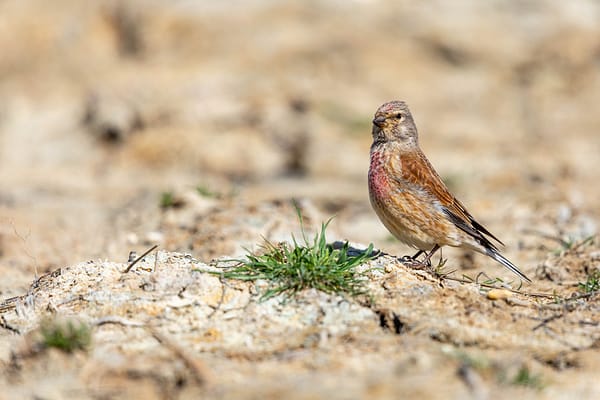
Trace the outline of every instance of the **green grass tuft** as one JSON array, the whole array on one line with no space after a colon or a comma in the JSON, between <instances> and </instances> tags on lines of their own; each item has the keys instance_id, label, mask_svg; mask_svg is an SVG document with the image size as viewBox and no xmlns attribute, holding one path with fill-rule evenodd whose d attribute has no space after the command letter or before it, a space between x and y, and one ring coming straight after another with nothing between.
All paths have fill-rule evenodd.
<instances>
[{"instance_id":1,"label":"green grass tuft","mask_svg":"<svg viewBox=\"0 0 600 400\"><path fill-rule=\"evenodd\" d=\"M171 191L166 191L161 193L160 200L160 208L164 210L171 208L182 208L185 204L184 200L177 196Z\"/></svg>"},{"instance_id":2,"label":"green grass tuft","mask_svg":"<svg viewBox=\"0 0 600 400\"><path fill-rule=\"evenodd\" d=\"M589 273L587 277L586 282L580 282L578 285L579 289L586 293L590 293L595 291L600 290L600 269L596 269Z\"/></svg>"},{"instance_id":3,"label":"green grass tuft","mask_svg":"<svg viewBox=\"0 0 600 400\"><path fill-rule=\"evenodd\" d=\"M73 320L61 321L43 321L40 328L41 336L41 342L44 347L48 348L53 347L64 351L70 353L76 350L84 350L89 347L91 340L91 330L86 324L72 321Z\"/></svg>"},{"instance_id":4,"label":"green grass tuft","mask_svg":"<svg viewBox=\"0 0 600 400\"><path fill-rule=\"evenodd\" d=\"M220 197L220 194L210 189L208 186L204 185L197 185L195 189L198 194L203 197L208 198L216 198Z\"/></svg>"},{"instance_id":5,"label":"green grass tuft","mask_svg":"<svg viewBox=\"0 0 600 400\"><path fill-rule=\"evenodd\" d=\"M175 197L173 193L171 192L164 192L161 194L160 201L160 207L163 209L169 208L174 206L175 202Z\"/></svg>"},{"instance_id":6,"label":"green grass tuft","mask_svg":"<svg viewBox=\"0 0 600 400\"><path fill-rule=\"evenodd\" d=\"M526 366L522 366L518 371L511 381L511 384L519 386L523 386L537 389L541 389L544 386L540 375L532 373Z\"/></svg>"},{"instance_id":7,"label":"green grass tuft","mask_svg":"<svg viewBox=\"0 0 600 400\"><path fill-rule=\"evenodd\" d=\"M588 245L593 244L596 238L596 235L591 235L582 239L577 239L571 236L567 237L567 239L559 239L561 246L552 253L555 255L560 255L565 252L578 249L578 248L587 246Z\"/></svg>"},{"instance_id":8,"label":"green grass tuft","mask_svg":"<svg viewBox=\"0 0 600 400\"><path fill-rule=\"evenodd\" d=\"M441 257L438 263L434 268L433 271L434 275L442 279L444 279L448 277L453 274L457 270L450 270L445 266L447 261L447 259L443 259Z\"/></svg>"},{"instance_id":9,"label":"green grass tuft","mask_svg":"<svg viewBox=\"0 0 600 400\"><path fill-rule=\"evenodd\" d=\"M269 287L261 296L262 301L278 295L283 295L288 298L305 289L314 288L326 293L347 294L354 296L368 294L364 282L366 272L358 272L355 268L373 258L372 252L373 248L372 243L365 251L358 255L349 255L349 246L347 242L340 249L335 249L327 243L326 230L331 220L323 224L319 233L315 235L312 243L307 240L302 223L302 219L299 214L304 244L299 244L294 237L292 245L286 243L274 244L267 241L263 247L263 254L258 254L249 252L244 260L238 265L219 274L226 278L248 281L265 280L269 282Z\"/></svg>"},{"instance_id":10,"label":"green grass tuft","mask_svg":"<svg viewBox=\"0 0 600 400\"><path fill-rule=\"evenodd\" d=\"M455 350L450 354L460 361L461 364L467 367L472 368L479 371L484 371L492 368L492 364L490 360L481 354L475 354L469 353L463 350Z\"/></svg>"}]
</instances>

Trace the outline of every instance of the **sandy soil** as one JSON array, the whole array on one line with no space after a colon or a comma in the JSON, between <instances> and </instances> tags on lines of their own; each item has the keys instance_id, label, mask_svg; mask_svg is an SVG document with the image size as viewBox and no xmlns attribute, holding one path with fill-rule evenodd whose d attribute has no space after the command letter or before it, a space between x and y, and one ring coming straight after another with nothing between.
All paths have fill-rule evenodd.
<instances>
[{"instance_id":1,"label":"sandy soil","mask_svg":"<svg viewBox=\"0 0 600 400\"><path fill-rule=\"evenodd\" d=\"M512 395L527 398L600 398L595 380L599 357L598 294L585 294L578 284L600 266L599 114L595 110L600 90L600 7L594 1L494 3L462 0L457 2L325 1L298 3L257 0L236 3L132 1L40 1L0 2L0 222L0 385L11 389L10 396L52 398L193 398L396 398L401 394L424 398L498 398ZM401 266L390 257L377 260L385 272L372 278L373 304L310 292L291 304L259 303L254 285L228 282L235 289L230 300L245 305L234 317L209 311L217 292L202 292L209 278L191 270L214 259L237 257L260 245L262 236L279 242L300 229L290 199L298 199L310 230L334 215L328 238L375 246L399 256L411 251L391 237L369 207L366 184L371 115L380 104L393 98L408 101L419 129L422 148L450 187L476 217L507 244L504 253L535 281L520 288L509 273L487 258L455 249L443 250L455 278L480 274L505 280L519 291L506 300L488 300L486 287L447 280ZM75 315L90 323L116 315L144 326L111 323L94 325L92 350L72 354L31 351L39 322L51 315L66 317ZM122 276L130 250L139 253L158 243L157 273L144 269ZM47 285L31 285L36 278L56 270L62 274L43 278ZM514 384L523 370L530 375L527 385ZM187 283L195 289L181 297L177 294ZM139 288L154 281L155 291ZM160 207L168 196L173 207Z\"/></svg>"}]
</instances>

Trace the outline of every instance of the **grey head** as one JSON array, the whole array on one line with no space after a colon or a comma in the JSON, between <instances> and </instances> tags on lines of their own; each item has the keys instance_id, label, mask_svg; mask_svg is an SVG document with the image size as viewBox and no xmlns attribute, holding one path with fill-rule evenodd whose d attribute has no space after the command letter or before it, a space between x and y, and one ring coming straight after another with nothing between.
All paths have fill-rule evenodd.
<instances>
[{"instance_id":1,"label":"grey head","mask_svg":"<svg viewBox=\"0 0 600 400\"><path fill-rule=\"evenodd\" d=\"M418 133L409 109L405 102L394 100L386 103L380 106L374 115L372 132L374 144L378 143L397 142L404 145L418 145Z\"/></svg>"}]
</instances>

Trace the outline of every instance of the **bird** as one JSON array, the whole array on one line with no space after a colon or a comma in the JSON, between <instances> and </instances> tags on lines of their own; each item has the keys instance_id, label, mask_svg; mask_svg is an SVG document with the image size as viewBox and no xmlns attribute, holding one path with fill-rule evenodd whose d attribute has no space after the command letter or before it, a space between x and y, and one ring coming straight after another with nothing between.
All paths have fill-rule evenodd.
<instances>
[{"instance_id":1,"label":"bird","mask_svg":"<svg viewBox=\"0 0 600 400\"><path fill-rule=\"evenodd\" d=\"M419 146L417 129L411 113L405 102L394 100L381 105L375 112L372 129L373 142L370 149L370 163L368 175L368 183L370 202L375 212L385 227L400 241L418 250L414 256L403 257L404 261L411 261L417 265L430 266L432 256L443 246L466 248L487 255L527 282L532 281L510 261L500 253L497 244L505 245L474 218L464 206L448 189ZM426 253L422 260L417 259L422 253Z\"/></svg>"}]
</instances>

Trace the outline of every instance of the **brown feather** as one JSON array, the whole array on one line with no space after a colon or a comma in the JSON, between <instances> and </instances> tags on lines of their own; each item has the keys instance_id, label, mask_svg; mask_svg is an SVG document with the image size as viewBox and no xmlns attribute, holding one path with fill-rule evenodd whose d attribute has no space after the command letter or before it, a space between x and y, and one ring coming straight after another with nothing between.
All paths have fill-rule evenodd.
<instances>
[{"instance_id":1,"label":"brown feather","mask_svg":"<svg viewBox=\"0 0 600 400\"><path fill-rule=\"evenodd\" d=\"M443 182L441 178L419 148L417 151L407 152L403 152L399 154L400 168L400 179L429 193L436 198L447 211L451 220L457 227L483 242L482 245L486 246L495 247L482 235L486 235L503 245L503 243L473 218L463 205L454 197Z\"/></svg>"}]
</instances>

